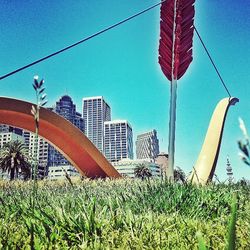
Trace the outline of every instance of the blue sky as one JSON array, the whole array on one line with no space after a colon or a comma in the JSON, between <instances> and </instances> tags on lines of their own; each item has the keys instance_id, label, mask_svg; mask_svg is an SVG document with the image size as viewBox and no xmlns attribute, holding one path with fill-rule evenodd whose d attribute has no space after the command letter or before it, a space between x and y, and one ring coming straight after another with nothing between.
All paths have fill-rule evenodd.
<instances>
[{"instance_id":1,"label":"blue sky","mask_svg":"<svg viewBox=\"0 0 250 250\"><path fill-rule=\"evenodd\" d=\"M30 101L34 101L34 94L31 86L33 77L37 74L45 79L49 105L53 105L64 94L69 94L77 105L77 109L81 112L82 98L89 96L103 95L111 107L113 119L127 119L132 125L135 139L138 134L153 129L158 131L161 151L167 151L168 137L169 102L169 82L162 73L158 64L159 12L159 7L127 23L66 52L7 78L0 82L1 95ZM2 0L0 4L1 9L0 22L0 75L3 75L30 62L62 48L156 3L156 0L62 0L58 1L38 0L34 1ZM250 179L250 167L245 166L238 158L237 140L242 137L238 124L238 116L242 117L250 131L250 92L249 79L250 51L249 47L250 29L250 8L245 0L233 1L204 0L196 2L195 24L215 61L232 95L239 98L240 102L229 110L223 138L221 151L216 172L221 180L225 180L226 157L229 155L236 179L243 177ZM194 59L186 74L178 83L176 142L176 165L182 168L187 172L192 169L201 148L209 121L215 106L220 99L227 96L199 41L194 35Z\"/></svg>"}]
</instances>

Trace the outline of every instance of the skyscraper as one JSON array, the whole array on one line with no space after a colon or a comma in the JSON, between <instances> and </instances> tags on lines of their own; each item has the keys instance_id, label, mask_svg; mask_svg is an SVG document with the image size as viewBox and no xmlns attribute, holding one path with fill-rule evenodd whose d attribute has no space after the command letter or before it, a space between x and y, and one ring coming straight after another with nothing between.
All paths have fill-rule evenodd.
<instances>
[{"instance_id":1,"label":"skyscraper","mask_svg":"<svg viewBox=\"0 0 250 250\"><path fill-rule=\"evenodd\" d=\"M21 135L23 135L23 130L19 128L10 126L9 125L1 124L0 125L0 133L13 133L19 135L23 136Z\"/></svg>"},{"instance_id":2,"label":"skyscraper","mask_svg":"<svg viewBox=\"0 0 250 250\"><path fill-rule=\"evenodd\" d=\"M136 144L136 153L137 159L155 159L159 153L159 142L157 138L157 134L156 130L152 130L152 131L138 135L137 137Z\"/></svg>"},{"instance_id":3,"label":"skyscraper","mask_svg":"<svg viewBox=\"0 0 250 250\"><path fill-rule=\"evenodd\" d=\"M1 148L7 143L11 141L20 140L18 141L24 142L24 139L22 135L19 135L13 132L1 132L0 135L0 148Z\"/></svg>"},{"instance_id":4,"label":"skyscraper","mask_svg":"<svg viewBox=\"0 0 250 250\"><path fill-rule=\"evenodd\" d=\"M83 98L83 116L85 128L85 133L87 136L102 153L104 152L104 122L106 121L110 121L111 119L111 113L110 106L107 104L102 96L97 96L95 97Z\"/></svg>"},{"instance_id":5,"label":"skyscraper","mask_svg":"<svg viewBox=\"0 0 250 250\"><path fill-rule=\"evenodd\" d=\"M104 153L107 159L111 162L116 162L122 159L133 159L133 139L132 128L129 123L125 120L118 120L114 121L108 121L104 122L104 128L105 126L104 135L104 143L105 141L104 149L105 149Z\"/></svg>"},{"instance_id":6,"label":"skyscraper","mask_svg":"<svg viewBox=\"0 0 250 250\"><path fill-rule=\"evenodd\" d=\"M53 111L60 115L69 121L76 126L83 132L84 132L84 124L83 119L80 113L76 111L76 106L73 102L70 96L66 95L65 95L61 97L59 101L56 102L56 105Z\"/></svg>"},{"instance_id":7,"label":"skyscraper","mask_svg":"<svg viewBox=\"0 0 250 250\"><path fill-rule=\"evenodd\" d=\"M73 102L70 96L66 95L65 95L60 98L60 100L56 102L56 106L51 110L60 115L69 121L77 127L83 132L84 132L84 123L83 118L82 118L80 113L76 111L76 106ZM48 154L48 166L50 166L69 165L69 163L62 154L57 151L53 146L49 145Z\"/></svg>"},{"instance_id":8,"label":"skyscraper","mask_svg":"<svg viewBox=\"0 0 250 250\"><path fill-rule=\"evenodd\" d=\"M37 150L38 158L38 176L39 178L43 178L47 175L48 171L48 156L49 144L43 139L39 137L38 138ZM29 150L29 155L30 157L33 161L36 160L32 157L35 155L35 143L36 139L35 134L27 131L24 131L24 134L23 134L25 142L26 145Z\"/></svg>"}]
</instances>

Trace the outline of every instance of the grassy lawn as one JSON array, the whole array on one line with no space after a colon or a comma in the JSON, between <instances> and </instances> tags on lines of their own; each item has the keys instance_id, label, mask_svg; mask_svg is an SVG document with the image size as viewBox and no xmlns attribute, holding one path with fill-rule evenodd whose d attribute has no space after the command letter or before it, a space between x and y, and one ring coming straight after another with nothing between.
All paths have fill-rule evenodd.
<instances>
[{"instance_id":1,"label":"grassy lawn","mask_svg":"<svg viewBox=\"0 0 250 250\"><path fill-rule=\"evenodd\" d=\"M230 186L222 185L211 185L204 187L197 187L189 185L172 184L159 180L144 181L124 179L122 180L91 180L75 181L73 187L67 182L55 182L41 181L38 188L34 215L31 206L32 184L28 182L0 182L0 249L30 249L30 245L34 245L34 249L198 249L197 231L201 232L206 243L208 249L225 249L227 242L227 234L233 196L237 193L238 201L236 236L236 249L250 249L250 185L234 185Z\"/></svg>"}]
</instances>

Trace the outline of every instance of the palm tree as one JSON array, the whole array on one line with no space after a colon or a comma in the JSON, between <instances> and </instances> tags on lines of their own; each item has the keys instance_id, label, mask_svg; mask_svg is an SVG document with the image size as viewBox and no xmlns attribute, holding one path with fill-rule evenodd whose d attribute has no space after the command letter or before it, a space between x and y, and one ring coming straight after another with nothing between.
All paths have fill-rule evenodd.
<instances>
[{"instance_id":1,"label":"palm tree","mask_svg":"<svg viewBox=\"0 0 250 250\"><path fill-rule=\"evenodd\" d=\"M31 165L29 162L28 152L25 146L25 144L20 141L16 140L15 141L11 141L5 144L1 150L0 151L0 170L1 168L3 172L8 172L9 175L10 173L10 180L13 180L18 177L19 173L25 179L29 179L31 172Z\"/></svg>"},{"instance_id":2,"label":"palm tree","mask_svg":"<svg viewBox=\"0 0 250 250\"><path fill-rule=\"evenodd\" d=\"M178 182L186 183L186 176L185 172L180 168L178 167L177 166L175 170L174 168L174 179L177 183Z\"/></svg>"},{"instance_id":3,"label":"palm tree","mask_svg":"<svg viewBox=\"0 0 250 250\"><path fill-rule=\"evenodd\" d=\"M146 178L148 178L152 176L151 170L144 164L142 162L141 164L137 164L139 165L135 168L134 173L135 173L135 177L141 178L143 180Z\"/></svg>"}]
</instances>

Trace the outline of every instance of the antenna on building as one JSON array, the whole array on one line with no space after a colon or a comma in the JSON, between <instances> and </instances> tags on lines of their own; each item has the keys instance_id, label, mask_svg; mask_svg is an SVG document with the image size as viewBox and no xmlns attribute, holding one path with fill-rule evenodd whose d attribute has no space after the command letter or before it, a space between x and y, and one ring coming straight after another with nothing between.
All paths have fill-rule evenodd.
<instances>
[{"instance_id":1,"label":"antenna on building","mask_svg":"<svg viewBox=\"0 0 250 250\"><path fill-rule=\"evenodd\" d=\"M234 178L233 177L233 173L230 161L229 156L227 156L227 161L226 165L227 165L226 169L228 178L228 183L231 184L232 184Z\"/></svg>"}]
</instances>

